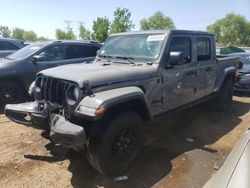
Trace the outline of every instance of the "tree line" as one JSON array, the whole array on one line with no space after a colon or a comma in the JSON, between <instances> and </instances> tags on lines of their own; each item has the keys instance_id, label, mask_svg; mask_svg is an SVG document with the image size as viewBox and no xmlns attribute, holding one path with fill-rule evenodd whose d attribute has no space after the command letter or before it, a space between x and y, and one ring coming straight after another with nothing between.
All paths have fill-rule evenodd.
<instances>
[{"instance_id":1,"label":"tree line","mask_svg":"<svg viewBox=\"0 0 250 188\"><path fill-rule=\"evenodd\" d=\"M112 21L110 20L106 17L99 17L95 20L93 22L92 31L88 30L85 26L81 24L79 28L79 34L78 38L82 39L95 40L99 41L100 42L104 42L108 36L108 35L112 33L116 33L130 31L134 28L134 24L132 20L131 19L131 12L126 8L117 8L114 12L113 17L114 15L114 17ZM166 16L161 12L156 12L154 15L146 19L141 20L140 24L141 28L141 30L160 29L174 29L175 27L174 23L170 17ZM77 37L74 33L72 27L67 30L57 29L56 32L56 38L59 39L76 39Z\"/></svg>"},{"instance_id":2,"label":"tree line","mask_svg":"<svg viewBox=\"0 0 250 188\"><path fill-rule=\"evenodd\" d=\"M39 38L37 35L34 31L30 30L31 31L27 31L23 29L19 28L15 28L12 30L7 26L0 26L0 38L13 38L28 41L42 41L47 40L46 38L41 36Z\"/></svg>"},{"instance_id":3,"label":"tree line","mask_svg":"<svg viewBox=\"0 0 250 188\"><path fill-rule=\"evenodd\" d=\"M92 31L88 30L83 24L80 24L79 29L79 35L77 36L74 32L72 28L62 29L58 28L55 32L56 38L59 40L67 39L65 40L77 39L96 40L100 42L104 42L110 33L114 33L130 31L134 28L135 25L131 19L131 13L129 9L125 8L117 8L114 12L113 16L114 16L113 20L110 20L106 17L99 17L93 21ZM174 29L175 27L173 20L170 17L166 16L161 12L156 12L154 15L146 19L141 20L140 27L141 25L141 30L160 29ZM15 28L12 30L7 26L0 26L0 37L7 38L14 38L29 41L35 41L48 40L44 37L38 37L34 31L26 31L20 28Z\"/></svg>"},{"instance_id":4,"label":"tree line","mask_svg":"<svg viewBox=\"0 0 250 188\"><path fill-rule=\"evenodd\" d=\"M57 28L55 32L57 40L70 39L75 39L96 40L100 42L104 42L108 36L110 34L114 33L131 31L135 26L131 18L131 13L129 9L125 8L117 8L114 12L113 16L113 20L110 20L106 17L99 17L93 21L92 30L87 29L83 24L79 24L79 35L75 34L72 28L62 29ZM250 46L250 21L244 17L233 13L228 13L224 18L217 20L212 24L207 27L207 31L214 33L216 37L218 44L226 46L230 45L243 46ZM162 12L159 11L154 14L148 18L145 18L140 21L140 30L153 30L172 29L176 29L175 25L173 21L169 16L165 16ZM14 38L29 41L35 41L48 40L44 37L38 37L34 31L26 31L20 28L9 29L8 26L0 26L0 37L9 38Z\"/></svg>"},{"instance_id":5,"label":"tree line","mask_svg":"<svg viewBox=\"0 0 250 188\"><path fill-rule=\"evenodd\" d=\"M212 24L208 26L207 25L207 30L215 34L217 41L218 44L226 46L233 46L231 45L240 46L250 46L250 21L248 20L244 17L240 15L237 15L233 13L229 13L223 18L216 21Z\"/></svg>"}]
</instances>

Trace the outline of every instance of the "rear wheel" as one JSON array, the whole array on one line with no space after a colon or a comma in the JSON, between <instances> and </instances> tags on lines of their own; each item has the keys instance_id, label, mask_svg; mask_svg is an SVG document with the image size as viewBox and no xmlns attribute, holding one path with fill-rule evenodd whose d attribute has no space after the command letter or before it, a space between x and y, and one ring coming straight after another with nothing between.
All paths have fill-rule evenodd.
<instances>
[{"instance_id":1,"label":"rear wheel","mask_svg":"<svg viewBox=\"0 0 250 188\"><path fill-rule=\"evenodd\" d=\"M133 112L126 112L115 117L111 122L106 125L101 123L101 124L94 126L90 133L89 140L89 144L88 148L87 157L92 167L99 171L101 173L109 177L114 177L122 175L130 168L139 153L143 143L143 121L137 113Z\"/></svg>"},{"instance_id":2,"label":"rear wheel","mask_svg":"<svg viewBox=\"0 0 250 188\"><path fill-rule=\"evenodd\" d=\"M213 105L216 110L221 111L226 111L230 108L232 101L233 95L233 91L234 81L232 77L227 77L223 84L221 89L220 90L216 95L213 101Z\"/></svg>"},{"instance_id":3,"label":"rear wheel","mask_svg":"<svg viewBox=\"0 0 250 188\"><path fill-rule=\"evenodd\" d=\"M25 96L24 92L21 86L18 84L14 82L10 81L4 81L0 82L0 109L3 110L6 104L13 104L18 103L23 101Z\"/></svg>"}]
</instances>

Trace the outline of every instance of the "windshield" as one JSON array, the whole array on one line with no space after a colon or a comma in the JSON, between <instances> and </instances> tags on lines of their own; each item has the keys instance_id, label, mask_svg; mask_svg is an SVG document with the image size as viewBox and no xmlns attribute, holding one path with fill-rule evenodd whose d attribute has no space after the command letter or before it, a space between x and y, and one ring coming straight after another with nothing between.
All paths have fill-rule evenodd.
<instances>
[{"instance_id":1,"label":"windshield","mask_svg":"<svg viewBox=\"0 0 250 188\"><path fill-rule=\"evenodd\" d=\"M46 43L38 43L34 44L31 44L21 49L10 55L6 57L7 59L16 60L20 60L25 58L31 55L42 48L42 47L46 45Z\"/></svg>"},{"instance_id":2,"label":"windshield","mask_svg":"<svg viewBox=\"0 0 250 188\"><path fill-rule=\"evenodd\" d=\"M154 60L158 58L160 54L163 43L166 36L165 34L154 34L156 35L148 34L139 34L135 35L124 35L112 36L107 39L104 44L100 52L99 56L107 56L112 58L113 57L121 57L137 59L148 60Z\"/></svg>"}]
</instances>

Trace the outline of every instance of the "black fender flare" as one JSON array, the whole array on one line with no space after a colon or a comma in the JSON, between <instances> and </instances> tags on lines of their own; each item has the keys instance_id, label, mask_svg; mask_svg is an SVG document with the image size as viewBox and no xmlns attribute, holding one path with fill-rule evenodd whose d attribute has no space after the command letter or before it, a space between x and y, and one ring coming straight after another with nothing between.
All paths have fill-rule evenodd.
<instances>
[{"instance_id":1,"label":"black fender flare","mask_svg":"<svg viewBox=\"0 0 250 188\"><path fill-rule=\"evenodd\" d=\"M131 101L137 100L141 102L142 105L143 103L143 108L146 112L147 116L147 119L152 120L153 116L150 110L149 104L148 104L144 93L139 87L133 86L128 86L130 87L125 87L113 89L96 93L90 96L87 96L83 98L77 107L75 111L75 115L77 116L84 115L88 116L92 116L92 118L95 118L95 113L91 114L91 113L87 114L80 110L83 109L89 110L93 109L93 111L97 110L98 109L105 109L105 111L117 105Z\"/></svg>"}]
</instances>

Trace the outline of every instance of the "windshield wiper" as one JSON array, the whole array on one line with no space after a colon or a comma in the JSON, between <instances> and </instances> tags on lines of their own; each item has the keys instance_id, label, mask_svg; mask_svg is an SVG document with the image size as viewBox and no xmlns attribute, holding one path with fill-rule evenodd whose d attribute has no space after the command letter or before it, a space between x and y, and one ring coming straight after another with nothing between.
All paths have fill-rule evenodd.
<instances>
[{"instance_id":1,"label":"windshield wiper","mask_svg":"<svg viewBox=\"0 0 250 188\"><path fill-rule=\"evenodd\" d=\"M133 62L134 58L133 57L125 56L115 56L116 59L122 59L129 60L127 61L131 64L135 64L134 60Z\"/></svg>"},{"instance_id":2,"label":"windshield wiper","mask_svg":"<svg viewBox=\"0 0 250 188\"><path fill-rule=\"evenodd\" d=\"M112 56L106 55L98 55L98 57L100 57L104 58L108 60L108 62L112 62L111 61Z\"/></svg>"}]
</instances>

